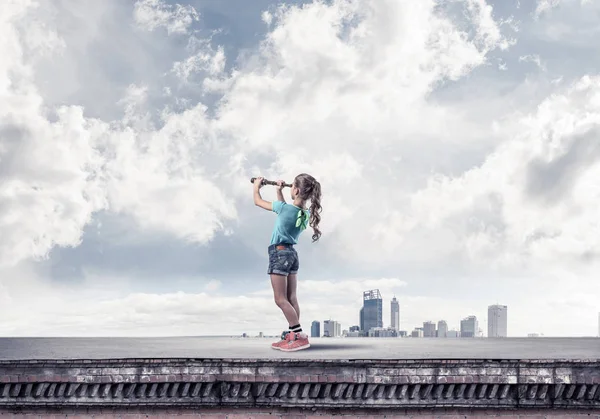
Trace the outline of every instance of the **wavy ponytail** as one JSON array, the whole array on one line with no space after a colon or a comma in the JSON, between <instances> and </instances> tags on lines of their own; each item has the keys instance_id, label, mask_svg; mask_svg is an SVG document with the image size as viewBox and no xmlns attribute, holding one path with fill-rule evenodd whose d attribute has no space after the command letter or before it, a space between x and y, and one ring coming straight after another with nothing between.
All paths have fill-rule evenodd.
<instances>
[{"instance_id":1,"label":"wavy ponytail","mask_svg":"<svg viewBox=\"0 0 600 419\"><path fill-rule=\"evenodd\" d=\"M320 202L321 196L321 187L320 183L315 180L315 182L310 199L311 200L309 225L313 228L313 234L312 239L314 243L319 239L322 234L318 227L321 220L320 211L321 213L322 209Z\"/></svg>"},{"instance_id":2,"label":"wavy ponytail","mask_svg":"<svg viewBox=\"0 0 600 419\"><path fill-rule=\"evenodd\" d=\"M320 201L321 199L321 185L315 178L310 175L304 173L296 176L294 183L296 187L300 190L299 194L299 198L305 201L310 199L311 203L309 210L310 212L309 226L313 229L312 241L317 242L322 234L318 227L321 220L320 214L322 210Z\"/></svg>"}]
</instances>

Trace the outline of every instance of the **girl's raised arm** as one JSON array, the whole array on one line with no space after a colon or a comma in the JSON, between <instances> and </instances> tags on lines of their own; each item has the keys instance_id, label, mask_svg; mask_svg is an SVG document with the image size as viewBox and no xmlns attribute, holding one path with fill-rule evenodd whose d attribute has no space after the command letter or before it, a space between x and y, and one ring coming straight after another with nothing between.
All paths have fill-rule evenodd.
<instances>
[{"instance_id":1,"label":"girl's raised arm","mask_svg":"<svg viewBox=\"0 0 600 419\"><path fill-rule=\"evenodd\" d=\"M263 177L258 177L253 183L253 194L254 204L268 211L272 211L272 203L263 199L260 194L260 189L263 185L262 183Z\"/></svg>"}]
</instances>

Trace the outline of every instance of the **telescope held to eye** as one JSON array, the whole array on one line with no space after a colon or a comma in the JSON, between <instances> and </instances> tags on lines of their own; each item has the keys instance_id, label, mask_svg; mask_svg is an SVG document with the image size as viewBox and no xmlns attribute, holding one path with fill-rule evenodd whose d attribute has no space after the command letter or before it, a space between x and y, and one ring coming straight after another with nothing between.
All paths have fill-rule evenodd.
<instances>
[{"instance_id":1,"label":"telescope held to eye","mask_svg":"<svg viewBox=\"0 0 600 419\"><path fill-rule=\"evenodd\" d=\"M277 182L265 179L263 179L262 184L265 185L272 185L276 186L277 184ZM292 184L284 183L283 186L286 187L292 187ZM253 184L256 179L256 177L253 177L250 180Z\"/></svg>"}]
</instances>

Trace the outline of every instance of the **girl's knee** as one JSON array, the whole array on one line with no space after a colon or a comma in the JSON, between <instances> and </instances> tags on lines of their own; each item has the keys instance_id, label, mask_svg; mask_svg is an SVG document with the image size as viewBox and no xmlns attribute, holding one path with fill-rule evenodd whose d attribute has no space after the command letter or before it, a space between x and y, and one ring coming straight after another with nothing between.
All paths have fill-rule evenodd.
<instances>
[{"instance_id":1,"label":"girl's knee","mask_svg":"<svg viewBox=\"0 0 600 419\"><path fill-rule=\"evenodd\" d=\"M277 296L276 298L275 296L275 302L277 306L281 307L287 304L289 304L289 302L286 297L281 297Z\"/></svg>"}]
</instances>

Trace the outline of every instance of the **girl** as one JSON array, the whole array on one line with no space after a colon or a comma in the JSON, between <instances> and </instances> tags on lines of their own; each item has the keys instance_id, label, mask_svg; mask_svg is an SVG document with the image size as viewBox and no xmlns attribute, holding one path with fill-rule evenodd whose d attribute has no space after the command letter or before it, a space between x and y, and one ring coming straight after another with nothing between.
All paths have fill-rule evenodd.
<instances>
[{"instance_id":1,"label":"girl","mask_svg":"<svg viewBox=\"0 0 600 419\"><path fill-rule=\"evenodd\" d=\"M272 344L272 348L288 352L300 350L310 347L307 334L303 332L299 321L300 311L296 295L297 281L297 274L299 267L298 255L293 245L297 244L300 233L309 225L313 230L312 241L316 242L322 236L319 228L321 207L320 203L321 195L321 184L313 177L304 173L299 175L294 179L291 189L292 204L287 204L282 193L284 182L280 180L277 184L277 201L271 202L263 200L260 194L263 178L258 176L254 181L254 201L255 205L278 214L268 250L269 256L269 262L268 273L271 279L275 302L282 311L288 322L289 331L283 331L281 340ZM306 203L310 200L310 210L306 210Z\"/></svg>"}]
</instances>

